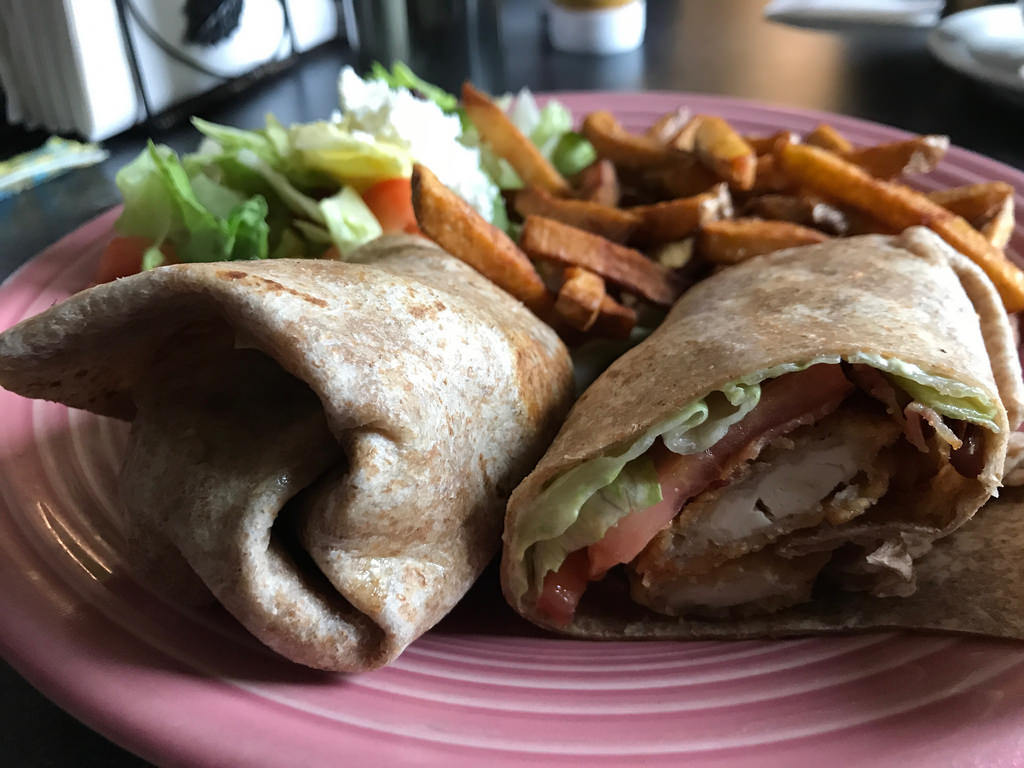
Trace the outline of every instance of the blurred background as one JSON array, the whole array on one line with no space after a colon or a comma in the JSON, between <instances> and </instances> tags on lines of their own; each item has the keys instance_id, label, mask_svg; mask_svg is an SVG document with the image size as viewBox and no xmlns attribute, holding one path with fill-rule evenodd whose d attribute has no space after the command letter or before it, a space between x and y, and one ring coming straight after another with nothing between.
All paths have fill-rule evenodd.
<instances>
[{"instance_id":1,"label":"blurred background","mask_svg":"<svg viewBox=\"0 0 1024 768\"><path fill-rule=\"evenodd\" d=\"M672 90L708 92L857 115L921 132L949 132L953 140L1021 166L1024 152L1008 140L1024 99L1024 27L1014 3L984 3L973 0L727 0L712 2L676 0L310 0L0 0L0 161L41 146L52 135L103 143L115 167L150 135L178 149L190 149L196 140L187 119L196 114L243 127L255 127L269 110L283 122L326 119L337 106L335 78L341 65L402 61L427 80L453 91L465 77L491 93L517 90ZM55 159L50 151L50 172L99 160L107 155L73 147ZM114 203L101 187L98 207Z\"/></svg>"}]
</instances>

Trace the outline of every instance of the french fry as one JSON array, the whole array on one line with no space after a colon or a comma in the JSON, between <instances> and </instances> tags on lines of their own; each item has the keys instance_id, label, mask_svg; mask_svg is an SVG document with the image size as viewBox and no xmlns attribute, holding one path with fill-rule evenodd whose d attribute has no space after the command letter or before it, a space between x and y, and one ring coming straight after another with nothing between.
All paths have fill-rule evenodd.
<instances>
[{"instance_id":1,"label":"french fry","mask_svg":"<svg viewBox=\"0 0 1024 768\"><path fill-rule=\"evenodd\" d=\"M640 175L640 181L643 186L655 190L660 199L689 197L708 191L722 181L716 174L691 155L689 159L659 168L644 170Z\"/></svg>"},{"instance_id":2,"label":"french fry","mask_svg":"<svg viewBox=\"0 0 1024 768\"><path fill-rule=\"evenodd\" d=\"M751 191L756 194L773 193L792 191L794 185L782 171L775 154L767 154L756 157L755 178Z\"/></svg>"},{"instance_id":3,"label":"french fry","mask_svg":"<svg viewBox=\"0 0 1024 768\"><path fill-rule=\"evenodd\" d=\"M706 224L697 235L696 249L702 257L716 264L735 264L755 256L786 248L823 242L831 238L821 232L788 222L747 218L716 221Z\"/></svg>"},{"instance_id":4,"label":"french fry","mask_svg":"<svg viewBox=\"0 0 1024 768\"><path fill-rule=\"evenodd\" d=\"M413 205L418 225L423 233L451 254L469 265L542 316L550 309L551 297L539 275L527 257L504 232L487 222L460 197L445 187L429 169L415 163L411 180Z\"/></svg>"},{"instance_id":5,"label":"french fry","mask_svg":"<svg viewBox=\"0 0 1024 768\"><path fill-rule=\"evenodd\" d=\"M784 144L799 142L799 138L793 131L780 131L768 136L753 137L744 135L744 139L751 147L757 156L773 153L780 142Z\"/></svg>"},{"instance_id":6,"label":"french fry","mask_svg":"<svg viewBox=\"0 0 1024 768\"><path fill-rule=\"evenodd\" d=\"M564 274L564 281L558 293L554 306L555 313L561 317L567 324L579 331L588 331L597 320L601 312L602 303L606 295L603 279L599 275L579 267L566 267Z\"/></svg>"},{"instance_id":7,"label":"french fry","mask_svg":"<svg viewBox=\"0 0 1024 768\"><path fill-rule=\"evenodd\" d=\"M690 110L685 107L681 107L660 117L646 130L645 136L663 145L667 145L690 120Z\"/></svg>"},{"instance_id":8,"label":"french fry","mask_svg":"<svg viewBox=\"0 0 1024 768\"><path fill-rule=\"evenodd\" d=\"M846 154L854 151L854 146L836 129L827 123L821 123L803 140L808 144L841 154Z\"/></svg>"},{"instance_id":9,"label":"french fry","mask_svg":"<svg viewBox=\"0 0 1024 768\"><path fill-rule=\"evenodd\" d=\"M1006 182L991 181L933 191L927 194L928 198L965 219L979 229L1003 209L1009 199L1012 210L1013 187Z\"/></svg>"},{"instance_id":10,"label":"french fry","mask_svg":"<svg viewBox=\"0 0 1024 768\"><path fill-rule=\"evenodd\" d=\"M679 290L669 270L648 259L640 252L554 220L538 216L527 216L520 239L520 247L534 259L552 261L568 266L579 266L601 275L605 280L661 306L669 306L679 296Z\"/></svg>"},{"instance_id":11,"label":"french fry","mask_svg":"<svg viewBox=\"0 0 1024 768\"><path fill-rule=\"evenodd\" d=\"M625 130L611 113L604 111L589 113L584 120L581 130L583 134L594 147L600 157L608 158L617 166L632 169L658 168L688 159L687 154L665 145L647 136L631 134Z\"/></svg>"},{"instance_id":12,"label":"french fry","mask_svg":"<svg viewBox=\"0 0 1024 768\"><path fill-rule=\"evenodd\" d=\"M758 154L756 161L754 182L751 191L756 194L792 192L795 187L782 171L776 156L784 146L794 143L799 143L799 138L795 133L788 131L781 131L768 138L771 142L770 151L765 154Z\"/></svg>"},{"instance_id":13,"label":"french fry","mask_svg":"<svg viewBox=\"0 0 1024 768\"><path fill-rule=\"evenodd\" d=\"M704 121L705 117L701 115L695 115L686 123L682 127L669 141L669 145L681 151L688 152L694 152L696 148L696 141L697 133Z\"/></svg>"},{"instance_id":14,"label":"french fry","mask_svg":"<svg viewBox=\"0 0 1024 768\"><path fill-rule=\"evenodd\" d=\"M697 195L648 205L631 207L627 210L638 218L639 225L633 231L633 238L636 243L643 245L653 245L680 240L692 234L704 223L732 216L732 201L726 184L720 183L710 190Z\"/></svg>"},{"instance_id":15,"label":"french fry","mask_svg":"<svg viewBox=\"0 0 1024 768\"><path fill-rule=\"evenodd\" d=\"M980 231L994 246L1000 249L1005 249L1013 233L1015 223L1014 202L1012 197L1007 197L999 211L987 222L983 224Z\"/></svg>"},{"instance_id":16,"label":"french fry","mask_svg":"<svg viewBox=\"0 0 1024 768\"><path fill-rule=\"evenodd\" d=\"M851 236L866 234L879 234L894 235L903 230L881 221L873 215L865 211L848 206L843 212L845 216L848 228L846 235Z\"/></svg>"},{"instance_id":17,"label":"french fry","mask_svg":"<svg viewBox=\"0 0 1024 768\"><path fill-rule=\"evenodd\" d=\"M483 139L497 155L507 160L526 185L540 188L557 195L569 194L569 184L547 160L527 137L523 135L499 107L469 83L465 82L462 88L462 100L464 109Z\"/></svg>"},{"instance_id":18,"label":"french fry","mask_svg":"<svg viewBox=\"0 0 1024 768\"><path fill-rule=\"evenodd\" d=\"M859 167L829 152L816 147L795 144L783 147L779 155L784 171L801 185L832 199L867 212L884 223L899 230L916 225L928 226L951 245L976 263L994 283L1008 312L1024 310L1024 273L965 220L920 193L901 185L877 179Z\"/></svg>"},{"instance_id":19,"label":"french fry","mask_svg":"<svg viewBox=\"0 0 1024 768\"><path fill-rule=\"evenodd\" d=\"M617 302L611 296L605 295L601 305L601 310L596 321L591 330L594 334L603 337L615 339L624 339L628 338L637 320L637 315L636 311Z\"/></svg>"},{"instance_id":20,"label":"french fry","mask_svg":"<svg viewBox=\"0 0 1024 768\"><path fill-rule=\"evenodd\" d=\"M530 215L537 215L560 221L620 243L626 242L641 223L642 219L639 214L589 201L564 198L556 198L540 189L527 189L516 192L514 199L515 210L524 218Z\"/></svg>"},{"instance_id":21,"label":"french fry","mask_svg":"<svg viewBox=\"0 0 1024 768\"><path fill-rule=\"evenodd\" d=\"M949 137L937 135L926 135L907 140L860 148L844 154L845 159L859 166L874 176L887 179L910 173L928 173L936 167L948 151Z\"/></svg>"},{"instance_id":22,"label":"french fry","mask_svg":"<svg viewBox=\"0 0 1024 768\"><path fill-rule=\"evenodd\" d=\"M614 164L606 159L600 159L593 163L578 174L575 178L575 184L578 196L582 199L613 207L619 204L621 190Z\"/></svg>"},{"instance_id":23,"label":"french fry","mask_svg":"<svg viewBox=\"0 0 1024 768\"><path fill-rule=\"evenodd\" d=\"M849 227L848 217L845 212L815 197L805 195L765 194L751 198L744 207L743 212L744 216L773 220L786 221L818 229L833 236L841 236L847 234Z\"/></svg>"},{"instance_id":24,"label":"french fry","mask_svg":"<svg viewBox=\"0 0 1024 768\"><path fill-rule=\"evenodd\" d=\"M706 166L732 185L742 190L749 190L753 186L756 172L756 156L750 145L722 118L713 116L700 116L700 122L696 132L694 144L697 155Z\"/></svg>"}]
</instances>

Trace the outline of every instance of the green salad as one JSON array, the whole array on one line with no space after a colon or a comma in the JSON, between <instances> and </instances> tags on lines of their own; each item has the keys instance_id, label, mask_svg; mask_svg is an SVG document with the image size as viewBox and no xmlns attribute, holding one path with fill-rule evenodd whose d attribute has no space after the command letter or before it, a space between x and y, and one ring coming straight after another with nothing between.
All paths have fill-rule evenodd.
<instances>
[{"instance_id":1,"label":"green salad","mask_svg":"<svg viewBox=\"0 0 1024 768\"><path fill-rule=\"evenodd\" d=\"M99 277L107 279L168 263L276 258L345 258L352 250L387 231L417 231L408 182L414 162L424 163L489 221L508 231L510 227L501 191L523 186L510 166L483 146L475 129L462 112L457 97L417 77L408 67L398 62L389 70L377 63L364 79L346 67L339 76L339 112L327 120L285 126L269 114L262 129L249 130L192 119L203 140L196 151L179 157L170 147L151 143L116 176L125 207L114 228L121 237L111 244ZM497 99L513 121L566 176L577 172L595 159L593 147L572 129L572 118L566 107L551 100L540 108L526 89L516 95Z\"/></svg>"}]
</instances>

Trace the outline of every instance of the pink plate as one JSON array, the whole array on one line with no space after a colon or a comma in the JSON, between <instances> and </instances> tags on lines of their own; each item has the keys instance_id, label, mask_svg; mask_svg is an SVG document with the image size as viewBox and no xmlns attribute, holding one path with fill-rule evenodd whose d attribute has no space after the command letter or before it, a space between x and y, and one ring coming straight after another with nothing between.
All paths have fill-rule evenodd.
<instances>
[{"instance_id":1,"label":"pink plate","mask_svg":"<svg viewBox=\"0 0 1024 768\"><path fill-rule=\"evenodd\" d=\"M490 574L448 620L417 642L389 668L356 677L318 673L287 663L262 648L221 611L191 612L164 603L128 578L122 546L112 523L116 473L127 430L121 423L0 392L0 653L47 696L123 746L161 764L220 766L423 765L624 764L710 766L818 766L831 759L845 766L1024 766L1024 644L898 633L761 642L589 643L545 637L510 615ZM596 108L613 110L629 129L638 130L680 103L728 118L744 131L807 130L826 119L858 144L903 138L901 131L846 118L692 94L560 94L577 115ZM87 284L117 212L110 211L34 258L0 287L0 329L32 315ZM920 182L930 188L1001 178L1024 190L1024 174L965 150L953 149L938 170ZM1017 229L1011 247L1024 255L1024 230Z\"/></svg>"}]
</instances>

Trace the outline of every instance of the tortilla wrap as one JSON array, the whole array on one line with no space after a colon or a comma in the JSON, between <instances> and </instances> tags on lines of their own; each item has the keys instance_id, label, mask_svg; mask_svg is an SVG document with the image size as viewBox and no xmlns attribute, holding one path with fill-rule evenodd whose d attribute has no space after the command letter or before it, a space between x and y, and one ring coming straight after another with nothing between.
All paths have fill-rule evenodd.
<instances>
[{"instance_id":1,"label":"tortilla wrap","mask_svg":"<svg viewBox=\"0 0 1024 768\"><path fill-rule=\"evenodd\" d=\"M954 564L959 550L990 546L1000 531L1021 532L1010 511L993 512L991 528L982 519L962 538L931 546L965 524L1000 487L1009 436L1024 414L1024 387L1011 329L994 288L978 268L926 229L913 228L898 236L862 236L768 254L723 271L691 289L647 340L616 361L578 400L548 452L509 500L502 565L502 587L513 608L539 625L579 637L717 638L902 626L1024 637L1024 617L1011 613L1013 580L998 588L1013 564L992 562L986 577L975 575L988 564ZM667 443L696 402L708 412L705 444L683 432L695 446L677 453L713 453L735 424L748 424L740 406L724 402L723 391L738 402L755 389L753 415L775 386L816 372L840 377L846 388L828 409L739 459L715 482L681 499L675 515L633 558L607 572L594 566L594 544L634 511L652 509L666 491L660 455L653 483L659 494L641 502L646 488L641 481L609 494L637 462L658 450L677 461ZM941 422L951 401L987 409L985 418L976 415L976 467L965 476L951 465L960 451L945 447L945 463L918 485L896 482L904 461L916 455L900 431L904 404L929 412L904 391L898 408L890 411L850 381L860 370L907 388L921 381L958 397L934 395ZM785 510L765 508L759 536L727 540L722 516L751 485L762 500L792 491L794 482L768 488L774 472L802 461L811 469L794 485L822 483L804 521ZM563 585L573 554L590 580L575 613L556 615L540 597L551 592L548 578ZM817 458L850 445L851 441L877 439L838 479L828 475L849 458ZM885 470L873 494L859 487L840 520L824 513L856 481L865 487L878 467ZM596 498L603 515L616 499L623 509L600 524L585 516ZM924 429L930 441L919 449L941 462L939 430ZM716 408L735 414L716 432L709 427ZM1001 543L995 550L1008 555L1014 547ZM597 467L611 468L593 481Z\"/></svg>"},{"instance_id":2,"label":"tortilla wrap","mask_svg":"<svg viewBox=\"0 0 1024 768\"><path fill-rule=\"evenodd\" d=\"M174 265L89 289L0 335L0 385L17 393L132 421L130 444L120 479L127 529L148 580L191 594L199 581L256 637L291 660L327 670L358 671L384 665L446 614L471 585L499 547L503 509L509 493L540 457L571 401L571 372L567 351L552 330L485 278L420 237L385 237L355 252L352 263L293 260Z\"/></svg>"}]
</instances>

